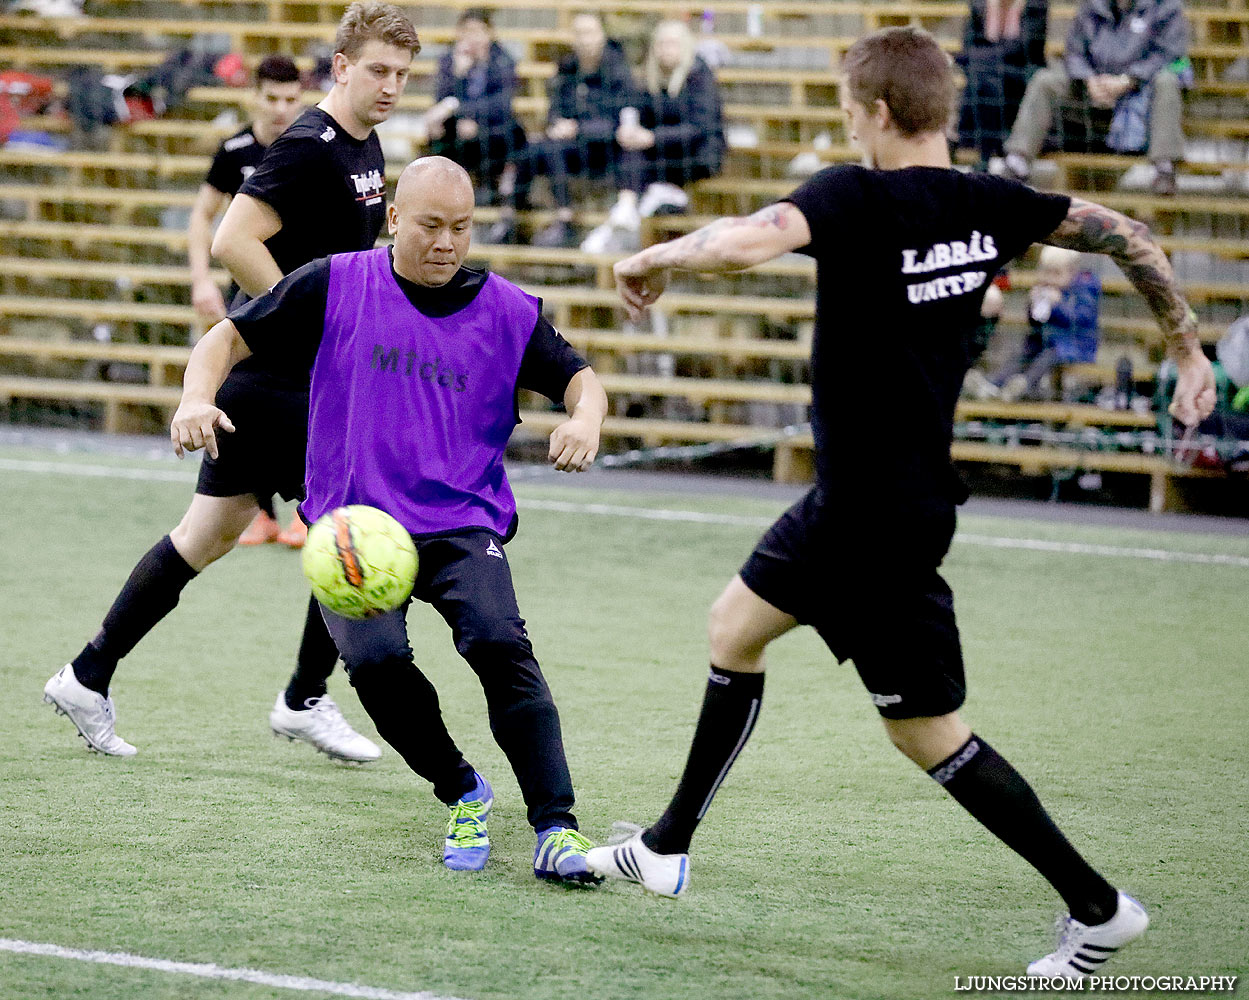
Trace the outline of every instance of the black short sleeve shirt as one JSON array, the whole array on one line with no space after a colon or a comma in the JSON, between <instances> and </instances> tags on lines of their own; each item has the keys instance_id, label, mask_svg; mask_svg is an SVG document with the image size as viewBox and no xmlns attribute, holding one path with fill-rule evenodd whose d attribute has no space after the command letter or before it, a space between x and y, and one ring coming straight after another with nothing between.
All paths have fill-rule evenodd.
<instances>
[{"instance_id":1,"label":"black short sleeve shirt","mask_svg":"<svg viewBox=\"0 0 1249 1000\"><path fill-rule=\"evenodd\" d=\"M244 182L258 167L265 154L266 148L256 138L251 125L248 126L222 142L213 158L205 182L219 192L231 196L236 194Z\"/></svg>"},{"instance_id":2,"label":"black short sleeve shirt","mask_svg":"<svg viewBox=\"0 0 1249 1000\"><path fill-rule=\"evenodd\" d=\"M282 228L265 243L285 275L311 260L337 253L372 249L385 219L385 165L379 141L372 131L366 140L353 139L325 110L309 108L268 148L258 168L246 180L239 191L271 206L282 220Z\"/></svg>"},{"instance_id":3,"label":"black short sleeve shirt","mask_svg":"<svg viewBox=\"0 0 1249 1000\"><path fill-rule=\"evenodd\" d=\"M1067 196L1040 193L1022 184L983 174L965 174L949 168L917 167L886 171L844 164L819 171L787 198L802 212L811 230L811 242L800 251L817 261L816 327L812 355L812 417L818 480L831 504L866 513L947 506L965 497L949 460L955 404L967 367L966 336L978 321L982 298L995 273L1031 244L1050 235L1066 217L1071 203Z\"/></svg>"}]
</instances>

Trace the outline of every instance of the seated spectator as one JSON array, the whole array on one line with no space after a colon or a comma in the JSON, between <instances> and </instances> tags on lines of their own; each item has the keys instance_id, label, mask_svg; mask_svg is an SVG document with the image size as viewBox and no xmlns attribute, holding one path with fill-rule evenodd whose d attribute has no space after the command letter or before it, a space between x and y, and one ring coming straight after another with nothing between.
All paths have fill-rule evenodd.
<instances>
[{"instance_id":1,"label":"seated spectator","mask_svg":"<svg viewBox=\"0 0 1249 1000\"><path fill-rule=\"evenodd\" d=\"M549 116L544 138L532 146L534 169L548 177L557 210L556 221L532 239L535 246L568 247L576 245L569 180L572 176L607 177L615 182L619 149L614 138L622 108L634 104L634 87L628 62L620 43L607 38L600 14L583 12L572 20L573 53L561 61L549 88Z\"/></svg>"},{"instance_id":2,"label":"seated spectator","mask_svg":"<svg viewBox=\"0 0 1249 1000\"><path fill-rule=\"evenodd\" d=\"M1090 271L1079 270L1080 252L1052 246L1044 246L1041 250L1035 282L1029 296L1028 316L1030 331L1026 339L1022 356L1014 369L1000 374L994 381L1000 388L998 395L1010 403L1025 396L1036 397L1044 380L1060 365L1096 361L1099 338L1098 324L1101 286L1100 279Z\"/></svg>"},{"instance_id":3,"label":"seated spectator","mask_svg":"<svg viewBox=\"0 0 1249 1000\"><path fill-rule=\"evenodd\" d=\"M1003 271L988 287L981 306L979 324L970 331L965 343L968 367L962 388L961 395L973 398L995 398L998 394L998 389L977 365L997 331L1004 305L1003 285L1008 285L1008 278Z\"/></svg>"},{"instance_id":4,"label":"seated spectator","mask_svg":"<svg viewBox=\"0 0 1249 1000\"><path fill-rule=\"evenodd\" d=\"M436 79L436 103L424 117L432 154L448 157L466 168L480 187L484 187L503 208L501 219L487 233L486 242L509 243L516 241L515 209L527 205L530 172L524 131L513 114L512 101L518 86L514 60L494 38L489 11L479 8L467 8L457 20L455 45L440 59Z\"/></svg>"},{"instance_id":5,"label":"seated spectator","mask_svg":"<svg viewBox=\"0 0 1249 1000\"><path fill-rule=\"evenodd\" d=\"M1026 181L1033 159L1039 155L1056 114L1075 112L1082 116L1088 132L1101 142L1114 135L1118 152L1139 151L1148 135L1148 155L1155 165L1154 192L1168 196L1176 191L1175 164L1183 155L1180 79L1168 68L1185 56L1189 36L1181 0L1082 0L1067 38L1063 67L1040 70L1031 78L1006 146L1007 173ZM1147 129L1141 126L1147 115Z\"/></svg>"},{"instance_id":6,"label":"seated spectator","mask_svg":"<svg viewBox=\"0 0 1249 1000\"><path fill-rule=\"evenodd\" d=\"M581 245L586 252L636 248L639 242L640 219L661 212L683 211L689 203L683 186L719 172L725 147L720 96L714 74L696 54L693 36L683 21L663 21L655 28L644 68L644 89L638 109L624 108L615 138L620 148L620 194L607 222L593 231Z\"/></svg>"},{"instance_id":7,"label":"seated spectator","mask_svg":"<svg viewBox=\"0 0 1249 1000\"><path fill-rule=\"evenodd\" d=\"M960 147L978 149L983 167L1003 155L1003 143L1016 117L1029 76L1046 65L1045 50L1048 21L1047 0L972 0L965 31L963 50L956 60L967 78L960 109L958 131Z\"/></svg>"}]
</instances>

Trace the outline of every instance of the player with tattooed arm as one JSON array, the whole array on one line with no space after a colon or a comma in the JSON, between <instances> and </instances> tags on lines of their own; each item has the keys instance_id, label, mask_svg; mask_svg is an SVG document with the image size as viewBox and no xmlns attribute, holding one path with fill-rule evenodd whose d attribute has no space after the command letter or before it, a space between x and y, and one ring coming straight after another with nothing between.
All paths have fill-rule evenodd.
<instances>
[{"instance_id":1,"label":"player with tattooed arm","mask_svg":"<svg viewBox=\"0 0 1249 1000\"><path fill-rule=\"evenodd\" d=\"M811 370L816 485L771 527L710 611L711 674L684 773L664 815L625 843L589 851L590 868L674 898L687 890L691 836L754 727L761 706L765 647L800 624L813 626L838 660L852 660L893 744L1053 886L1067 905L1057 949L1028 966L1030 976L1081 977L1095 973L1116 950L1143 934L1149 919L1139 903L1107 881L1069 843L1024 778L959 716L965 693L963 658L950 589L938 571L954 533L956 507L967 495L949 459L955 406L967 367L966 339L994 273L1035 242L1108 255L1120 266L1155 314L1179 376L1171 412L1181 422L1193 425L1213 409L1215 379L1196 337L1196 318L1178 289L1169 263L1144 226L1102 206L1061 195L1039 193L1019 182L952 170L945 131L955 91L949 60L931 36L912 28L890 28L860 39L846 54L843 96L853 138L864 150L866 166L838 165L816 174L784 200L750 217L719 220L678 240L651 247L616 264L617 288L634 318L659 298L672 269L714 273L746 269L795 250L817 261L816 321ZM835 436L870 417L877 438L893 442L887 462L863 435ZM882 406L878 370L889 370L891 398L908 400L905 407Z\"/></svg>"}]
</instances>

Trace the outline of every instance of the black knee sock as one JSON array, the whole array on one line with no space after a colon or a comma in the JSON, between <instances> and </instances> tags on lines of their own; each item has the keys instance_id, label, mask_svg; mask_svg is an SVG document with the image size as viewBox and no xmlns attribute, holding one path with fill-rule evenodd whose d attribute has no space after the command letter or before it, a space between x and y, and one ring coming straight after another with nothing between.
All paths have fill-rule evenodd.
<instances>
[{"instance_id":1,"label":"black knee sock","mask_svg":"<svg viewBox=\"0 0 1249 1000\"><path fill-rule=\"evenodd\" d=\"M166 535L139 560L105 617L101 630L72 662L74 673L79 682L100 694L107 695L110 681L120 659L127 655L142 638L177 605L181 591L198 573L186 563Z\"/></svg>"},{"instance_id":2,"label":"black knee sock","mask_svg":"<svg viewBox=\"0 0 1249 1000\"><path fill-rule=\"evenodd\" d=\"M1030 785L1011 765L979 737L973 734L961 748L940 764L928 771L971 815L1042 874L1066 902L1072 916L1085 924L1098 924L1113 917L1117 906L1117 891L1079 855L1046 812Z\"/></svg>"},{"instance_id":3,"label":"black knee sock","mask_svg":"<svg viewBox=\"0 0 1249 1000\"><path fill-rule=\"evenodd\" d=\"M409 659L392 658L349 669L349 676L363 706L373 721L381 737L401 755L413 771L434 785L434 795L449 805L475 787L475 770L465 759L448 732L441 714L436 689Z\"/></svg>"},{"instance_id":4,"label":"black knee sock","mask_svg":"<svg viewBox=\"0 0 1249 1000\"><path fill-rule=\"evenodd\" d=\"M752 732L759 713L765 674L724 671L712 665L706 693L685 769L673 799L661 818L643 834L643 843L658 853L683 853L688 851L692 834L708 808L715 793Z\"/></svg>"},{"instance_id":5,"label":"black knee sock","mask_svg":"<svg viewBox=\"0 0 1249 1000\"><path fill-rule=\"evenodd\" d=\"M310 597L296 668L289 681L285 693L287 707L297 711L304 710L309 699L324 696L327 691L327 682L339 657L339 652L325 624L318 604L314 598Z\"/></svg>"}]
</instances>

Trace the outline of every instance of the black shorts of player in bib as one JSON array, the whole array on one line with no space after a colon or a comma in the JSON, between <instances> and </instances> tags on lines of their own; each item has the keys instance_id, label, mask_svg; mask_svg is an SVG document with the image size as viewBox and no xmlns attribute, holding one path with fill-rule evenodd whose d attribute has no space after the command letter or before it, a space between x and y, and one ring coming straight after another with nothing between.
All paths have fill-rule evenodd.
<instances>
[{"instance_id":1,"label":"black shorts of player in bib","mask_svg":"<svg viewBox=\"0 0 1249 1000\"><path fill-rule=\"evenodd\" d=\"M953 508L891 519L856 517L829 507L816 487L792 506L768 529L739 573L751 591L801 624L813 626L839 661L852 660L879 713L886 718L899 719L942 715L957 710L966 698L963 661L951 590L937 570L953 537L955 518Z\"/></svg>"},{"instance_id":2,"label":"black shorts of player in bib","mask_svg":"<svg viewBox=\"0 0 1249 1000\"><path fill-rule=\"evenodd\" d=\"M236 366L218 391L215 404L232 420L235 432L217 432L218 455L216 459L206 454L201 462L196 493L217 498L252 494L263 502L277 494L288 500L302 498L308 417L308 391L289 381L263 372Z\"/></svg>"}]
</instances>

